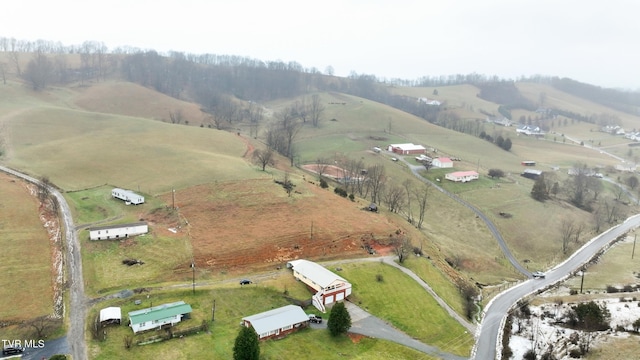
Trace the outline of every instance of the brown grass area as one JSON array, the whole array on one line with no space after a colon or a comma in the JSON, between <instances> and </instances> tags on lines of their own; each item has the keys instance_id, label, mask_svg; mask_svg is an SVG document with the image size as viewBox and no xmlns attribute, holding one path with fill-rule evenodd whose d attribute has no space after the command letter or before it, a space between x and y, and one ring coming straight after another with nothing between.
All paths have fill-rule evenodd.
<instances>
[{"instance_id":1,"label":"brown grass area","mask_svg":"<svg viewBox=\"0 0 640 360\"><path fill-rule=\"evenodd\" d=\"M25 183L3 173L0 176L0 192L2 199L0 206L0 246L4 255L0 268L1 275L0 280L0 320L22 320L53 313L54 295L54 285L52 271L54 254L47 231L43 225L44 220L39 217L39 205L37 200Z\"/></svg>"},{"instance_id":2,"label":"brown grass area","mask_svg":"<svg viewBox=\"0 0 640 360\"><path fill-rule=\"evenodd\" d=\"M267 269L285 265L286 261L299 258L320 259L330 259L368 255L361 246L366 242L372 244L377 241L383 245L389 234L399 227L382 215L360 210L364 205L334 195L327 190L298 180L295 193L288 198L284 189L269 179L258 179L245 181L203 185L179 191L176 196L180 214L188 225L179 231L189 233L197 266L209 268L214 272L230 272ZM170 204L172 199L170 193L164 200ZM377 250L384 252L389 250L377 245Z\"/></svg>"},{"instance_id":3,"label":"brown grass area","mask_svg":"<svg viewBox=\"0 0 640 360\"><path fill-rule=\"evenodd\" d=\"M154 91L133 83L112 81L93 85L84 89L74 102L85 110L98 112L109 113L155 119L170 122L170 112L180 111L183 117L183 122L188 121L190 125L200 126L205 118L205 114L200 109L197 104L181 101Z\"/></svg>"}]
</instances>

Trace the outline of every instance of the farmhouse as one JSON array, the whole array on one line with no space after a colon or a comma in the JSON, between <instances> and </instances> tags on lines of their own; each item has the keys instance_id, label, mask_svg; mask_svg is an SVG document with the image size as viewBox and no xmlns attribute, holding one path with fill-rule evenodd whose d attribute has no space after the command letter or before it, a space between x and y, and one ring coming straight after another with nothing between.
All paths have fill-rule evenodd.
<instances>
[{"instance_id":1,"label":"farmhouse","mask_svg":"<svg viewBox=\"0 0 640 360\"><path fill-rule=\"evenodd\" d=\"M348 281L316 263L306 260L299 259L287 262L287 268L292 268L294 277L304 283L316 293L312 297L312 303L319 311L326 312L325 306L335 302L343 300L351 294L352 286Z\"/></svg>"},{"instance_id":2,"label":"farmhouse","mask_svg":"<svg viewBox=\"0 0 640 360\"><path fill-rule=\"evenodd\" d=\"M136 205L144 203L144 197L135 193L131 191L118 188L113 188L111 194L112 192L112 197L120 199L124 201L127 205L132 204Z\"/></svg>"},{"instance_id":3,"label":"farmhouse","mask_svg":"<svg viewBox=\"0 0 640 360\"><path fill-rule=\"evenodd\" d=\"M426 148L421 145L416 145L412 143L407 143L403 144L392 144L388 145L388 151L396 153L401 155L422 154L426 152Z\"/></svg>"},{"instance_id":4,"label":"farmhouse","mask_svg":"<svg viewBox=\"0 0 640 360\"><path fill-rule=\"evenodd\" d=\"M521 175L522 176L531 179L535 180L539 178L542 174L542 172L541 170L531 169L525 169Z\"/></svg>"},{"instance_id":5,"label":"farmhouse","mask_svg":"<svg viewBox=\"0 0 640 360\"><path fill-rule=\"evenodd\" d=\"M459 172L454 172L446 174L445 178L451 181L458 182L466 182L474 180L479 179L479 174L475 171L457 171Z\"/></svg>"},{"instance_id":6,"label":"farmhouse","mask_svg":"<svg viewBox=\"0 0 640 360\"><path fill-rule=\"evenodd\" d=\"M125 238L138 235L145 234L148 232L148 224L145 222L137 222L139 223L120 224L89 228L89 236L90 240L104 240Z\"/></svg>"},{"instance_id":7,"label":"farmhouse","mask_svg":"<svg viewBox=\"0 0 640 360\"><path fill-rule=\"evenodd\" d=\"M108 307L100 310L99 319L101 325L114 324L121 324L121 307Z\"/></svg>"},{"instance_id":8,"label":"farmhouse","mask_svg":"<svg viewBox=\"0 0 640 360\"><path fill-rule=\"evenodd\" d=\"M274 338L280 339L295 331L308 326L309 318L300 306L292 305L288 305L279 308L242 318L243 325L247 327L253 327L258 335L260 340L264 340Z\"/></svg>"},{"instance_id":9,"label":"farmhouse","mask_svg":"<svg viewBox=\"0 0 640 360\"><path fill-rule=\"evenodd\" d=\"M191 306L183 301L179 301L177 302L164 304L150 308L134 311L128 313L130 322L129 326L131 327L134 333L159 328L167 325L172 326L178 323L186 316L188 317L192 310Z\"/></svg>"},{"instance_id":10,"label":"farmhouse","mask_svg":"<svg viewBox=\"0 0 640 360\"><path fill-rule=\"evenodd\" d=\"M435 158L432 162L432 167L445 168L452 168L453 166L453 162L450 158L444 157L437 157L439 158Z\"/></svg>"}]
</instances>

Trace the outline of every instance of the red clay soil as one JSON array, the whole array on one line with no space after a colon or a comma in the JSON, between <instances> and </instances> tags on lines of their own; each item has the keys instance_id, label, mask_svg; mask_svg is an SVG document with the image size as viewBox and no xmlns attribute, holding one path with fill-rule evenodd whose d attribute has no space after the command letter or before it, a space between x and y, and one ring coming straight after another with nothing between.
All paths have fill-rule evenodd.
<instances>
[{"instance_id":1,"label":"red clay soil","mask_svg":"<svg viewBox=\"0 0 640 360\"><path fill-rule=\"evenodd\" d=\"M300 258L322 260L361 256L371 256L364 249L365 243L381 254L389 253L389 247L385 245L391 233L398 229L398 225L390 222L382 215L361 209L366 205L341 198L330 191L309 183L296 184L296 191L289 198L281 186L269 179L228 183L208 184L183 190L176 194L180 214L188 223L176 236L188 235L191 239L196 265L201 268L208 267L214 272L230 272L271 269L284 266L287 261ZM171 194L164 201L171 203ZM164 229L163 235L172 234Z\"/></svg>"}]
</instances>

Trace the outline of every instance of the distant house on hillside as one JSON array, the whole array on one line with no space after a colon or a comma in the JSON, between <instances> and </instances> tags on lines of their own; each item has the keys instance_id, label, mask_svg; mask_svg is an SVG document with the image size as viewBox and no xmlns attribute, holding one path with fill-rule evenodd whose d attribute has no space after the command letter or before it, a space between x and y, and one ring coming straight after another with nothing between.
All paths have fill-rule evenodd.
<instances>
[{"instance_id":1,"label":"distant house on hillside","mask_svg":"<svg viewBox=\"0 0 640 360\"><path fill-rule=\"evenodd\" d=\"M90 240L102 240L119 239L148 233L148 224L145 222L139 222L137 223L121 224L96 227L89 228L89 236Z\"/></svg>"},{"instance_id":2,"label":"distant house on hillside","mask_svg":"<svg viewBox=\"0 0 640 360\"><path fill-rule=\"evenodd\" d=\"M113 188L111 194L112 192L112 197L125 201L126 205L132 204L136 205L144 203L145 200L143 196L137 194L129 190L122 189L118 188Z\"/></svg>"},{"instance_id":3,"label":"distant house on hillside","mask_svg":"<svg viewBox=\"0 0 640 360\"><path fill-rule=\"evenodd\" d=\"M450 158L444 157L440 157L433 159L432 164L433 167L442 168L452 168L453 166L453 162Z\"/></svg>"},{"instance_id":4,"label":"distant house on hillside","mask_svg":"<svg viewBox=\"0 0 640 360\"><path fill-rule=\"evenodd\" d=\"M517 126L516 131L518 134L522 134L530 136L543 136L544 134L540 127L536 126L526 125L522 125L518 127Z\"/></svg>"},{"instance_id":5,"label":"distant house on hillside","mask_svg":"<svg viewBox=\"0 0 640 360\"><path fill-rule=\"evenodd\" d=\"M423 154L426 152L426 148L421 145L416 145L412 143L406 143L402 144L392 144L388 145L388 151L396 153L402 155Z\"/></svg>"},{"instance_id":6,"label":"distant house on hillside","mask_svg":"<svg viewBox=\"0 0 640 360\"><path fill-rule=\"evenodd\" d=\"M173 326L181 321L184 317L188 317L192 310L191 306L183 301L177 301L179 302L168 303L140 310L134 311L128 313L130 321L129 325L132 329L134 333L159 328L165 325Z\"/></svg>"},{"instance_id":7,"label":"distant house on hillside","mask_svg":"<svg viewBox=\"0 0 640 360\"><path fill-rule=\"evenodd\" d=\"M539 178L542 174L542 172L541 170L531 169L525 169L521 174L521 176L531 179L535 180Z\"/></svg>"},{"instance_id":8,"label":"distant house on hillside","mask_svg":"<svg viewBox=\"0 0 640 360\"><path fill-rule=\"evenodd\" d=\"M343 300L351 294L352 286L348 281L316 263L306 260L301 259L287 262L287 268L292 268L294 277L307 285L315 293L312 297L312 303L319 311L326 312L325 306Z\"/></svg>"},{"instance_id":9,"label":"distant house on hillside","mask_svg":"<svg viewBox=\"0 0 640 360\"><path fill-rule=\"evenodd\" d=\"M275 338L280 339L295 331L307 327L310 319L300 306L292 305L288 305L279 308L242 318L242 324L247 327L253 327L257 334L260 340L263 340Z\"/></svg>"},{"instance_id":10,"label":"distant house on hillside","mask_svg":"<svg viewBox=\"0 0 640 360\"><path fill-rule=\"evenodd\" d=\"M433 106L440 106L441 104L441 102L437 100L429 99L425 97L419 97L418 100L418 102Z\"/></svg>"},{"instance_id":11,"label":"distant house on hillside","mask_svg":"<svg viewBox=\"0 0 640 360\"><path fill-rule=\"evenodd\" d=\"M459 172L454 172L446 174L445 177L448 180L456 182L468 182L470 181L479 179L479 174L475 171L457 171Z\"/></svg>"}]
</instances>

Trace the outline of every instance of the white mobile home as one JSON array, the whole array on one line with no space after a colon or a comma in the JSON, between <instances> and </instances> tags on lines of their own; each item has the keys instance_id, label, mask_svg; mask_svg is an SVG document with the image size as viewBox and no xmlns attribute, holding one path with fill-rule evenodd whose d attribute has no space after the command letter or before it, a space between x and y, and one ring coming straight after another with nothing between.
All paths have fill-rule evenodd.
<instances>
[{"instance_id":1,"label":"white mobile home","mask_svg":"<svg viewBox=\"0 0 640 360\"><path fill-rule=\"evenodd\" d=\"M89 234L90 240L105 240L125 238L148 233L148 224L145 222L137 222L139 223L120 224L89 228Z\"/></svg>"},{"instance_id":2,"label":"white mobile home","mask_svg":"<svg viewBox=\"0 0 640 360\"><path fill-rule=\"evenodd\" d=\"M192 312L191 306L183 301L179 301L177 302L164 304L157 306L145 309L134 311L128 313L130 321L129 325L135 333L142 331L154 329L162 327L164 325L168 325L172 326L180 322L183 318L185 316Z\"/></svg>"},{"instance_id":3,"label":"white mobile home","mask_svg":"<svg viewBox=\"0 0 640 360\"><path fill-rule=\"evenodd\" d=\"M312 297L312 303L319 311L326 312L325 306L343 300L351 294L352 286L348 281L316 263L306 260L292 260L287 263L287 268L292 268L294 277L304 283L316 293Z\"/></svg>"},{"instance_id":4,"label":"white mobile home","mask_svg":"<svg viewBox=\"0 0 640 360\"><path fill-rule=\"evenodd\" d=\"M144 197L133 192L132 191L118 188L114 188L111 193L112 197L123 200L127 205L132 204L136 205L144 203Z\"/></svg>"}]
</instances>

